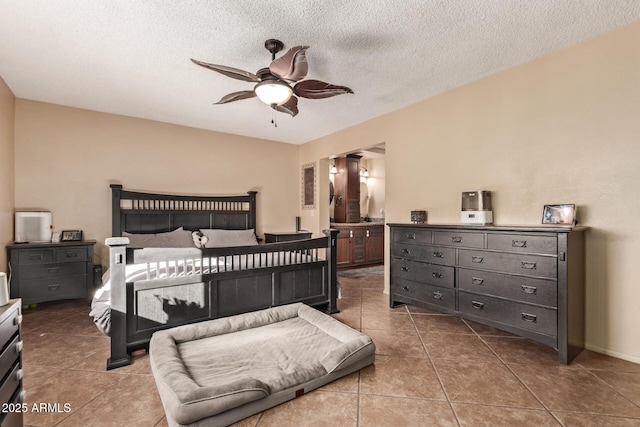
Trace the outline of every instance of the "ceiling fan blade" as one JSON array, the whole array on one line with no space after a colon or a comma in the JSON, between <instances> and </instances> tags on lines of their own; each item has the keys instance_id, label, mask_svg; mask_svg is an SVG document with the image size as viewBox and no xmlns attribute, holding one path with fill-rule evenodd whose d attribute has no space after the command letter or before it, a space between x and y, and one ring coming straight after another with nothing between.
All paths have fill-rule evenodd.
<instances>
[{"instance_id":1,"label":"ceiling fan blade","mask_svg":"<svg viewBox=\"0 0 640 427\"><path fill-rule=\"evenodd\" d=\"M236 68L213 64L191 59L192 62L198 65L203 67L220 73L226 76L236 79L251 82L260 82L255 74L242 70Z\"/></svg>"},{"instance_id":2,"label":"ceiling fan blade","mask_svg":"<svg viewBox=\"0 0 640 427\"><path fill-rule=\"evenodd\" d=\"M280 112L287 113L294 117L298 114L298 107L297 109L298 99L294 96L293 96L284 104L279 106L277 105L272 106L273 109Z\"/></svg>"},{"instance_id":3,"label":"ceiling fan blade","mask_svg":"<svg viewBox=\"0 0 640 427\"><path fill-rule=\"evenodd\" d=\"M309 46L295 46L282 56L272 61L269 67L271 73L283 79L293 81L298 81L304 78L308 71L308 65L305 53Z\"/></svg>"},{"instance_id":4,"label":"ceiling fan blade","mask_svg":"<svg viewBox=\"0 0 640 427\"><path fill-rule=\"evenodd\" d=\"M294 85L293 89L295 94L301 97L311 99L321 99L349 93L353 94L353 91L349 87L334 85L316 80L305 80Z\"/></svg>"},{"instance_id":5,"label":"ceiling fan blade","mask_svg":"<svg viewBox=\"0 0 640 427\"><path fill-rule=\"evenodd\" d=\"M214 104L224 104L240 100L251 98L256 96L255 92L252 90L243 91L235 92L228 94L223 97L217 102Z\"/></svg>"}]
</instances>

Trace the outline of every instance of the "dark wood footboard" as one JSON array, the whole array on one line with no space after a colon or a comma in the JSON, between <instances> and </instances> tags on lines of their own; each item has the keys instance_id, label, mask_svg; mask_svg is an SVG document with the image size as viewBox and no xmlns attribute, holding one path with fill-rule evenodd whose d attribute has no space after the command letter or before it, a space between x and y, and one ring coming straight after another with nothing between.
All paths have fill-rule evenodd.
<instances>
[{"instance_id":1,"label":"dark wood footboard","mask_svg":"<svg viewBox=\"0 0 640 427\"><path fill-rule=\"evenodd\" d=\"M111 319L111 356L107 362L107 370L130 364L130 352L147 347L152 334L158 330L262 309L294 302L302 302L330 313L337 313L336 242L337 230L324 230L325 237L305 240L243 247L199 249L151 249L127 250L128 238L116 237L107 239L110 253ZM127 264L143 265L143 277L127 283ZM163 268L183 268L181 275L162 274Z\"/></svg>"}]
</instances>

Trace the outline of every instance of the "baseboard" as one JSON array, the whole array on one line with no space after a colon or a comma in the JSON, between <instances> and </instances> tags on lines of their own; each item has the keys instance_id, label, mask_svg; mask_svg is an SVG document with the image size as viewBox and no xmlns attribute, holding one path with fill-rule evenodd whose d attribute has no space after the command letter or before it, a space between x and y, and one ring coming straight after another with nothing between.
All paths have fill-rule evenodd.
<instances>
[{"instance_id":1,"label":"baseboard","mask_svg":"<svg viewBox=\"0 0 640 427\"><path fill-rule=\"evenodd\" d=\"M585 345L585 348L588 350L599 353L617 358L638 364L640 364L640 357L636 357L610 350L591 345Z\"/></svg>"}]
</instances>

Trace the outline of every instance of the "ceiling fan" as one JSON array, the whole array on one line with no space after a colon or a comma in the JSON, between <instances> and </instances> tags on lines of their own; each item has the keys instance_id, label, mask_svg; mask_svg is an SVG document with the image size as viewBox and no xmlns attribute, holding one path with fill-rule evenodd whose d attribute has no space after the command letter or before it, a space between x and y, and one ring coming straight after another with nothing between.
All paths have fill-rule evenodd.
<instances>
[{"instance_id":1,"label":"ceiling fan","mask_svg":"<svg viewBox=\"0 0 640 427\"><path fill-rule=\"evenodd\" d=\"M331 84L316 80L302 80L307 76L308 66L305 53L309 46L296 46L276 60L276 54L284 48L284 44L280 40L270 39L265 41L265 47L272 55L272 61L268 68L262 68L254 74L246 71L231 67L213 64L191 59L193 63L220 73L231 78L256 83L253 89L231 93L221 98L216 104L224 104L257 96L262 101L277 111L287 113L295 117L298 113L298 100L296 96L311 99L320 99L353 92L350 88Z\"/></svg>"}]
</instances>

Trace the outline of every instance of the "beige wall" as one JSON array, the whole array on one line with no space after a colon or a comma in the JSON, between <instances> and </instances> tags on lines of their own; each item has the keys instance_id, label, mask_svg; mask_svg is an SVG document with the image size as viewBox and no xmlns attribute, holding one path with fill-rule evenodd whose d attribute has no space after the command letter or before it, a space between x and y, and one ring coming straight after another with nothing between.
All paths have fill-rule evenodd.
<instances>
[{"instance_id":1,"label":"beige wall","mask_svg":"<svg viewBox=\"0 0 640 427\"><path fill-rule=\"evenodd\" d=\"M540 224L543 204L576 203L581 224L591 227L587 235L587 344L590 349L640 362L640 341L636 330L640 320L637 261L640 244L640 224L635 215L640 209L640 166L640 119L640 22L602 36L381 117L304 145L301 152L301 163L380 142L386 142L386 178L385 205L387 222L408 222L409 211L416 207L427 208L429 223L459 223L460 193L466 190L486 189L494 191L495 224Z\"/></svg>"},{"instance_id":2,"label":"beige wall","mask_svg":"<svg viewBox=\"0 0 640 427\"><path fill-rule=\"evenodd\" d=\"M44 208L52 211L55 230L82 228L86 238L98 240L98 254L104 258L104 239L111 234L111 204L110 183L119 183L130 189L183 194L243 194L250 190L258 190L258 232L293 230L299 207L299 146L201 130L145 120L95 112L18 99L16 103L15 156L15 203L18 208Z\"/></svg>"},{"instance_id":3,"label":"beige wall","mask_svg":"<svg viewBox=\"0 0 640 427\"><path fill-rule=\"evenodd\" d=\"M13 241L14 185L14 123L15 97L9 89L2 78L0 76L0 246L2 246L0 253L0 271L5 272L7 268L6 265L6 252L3 246Z\"/></svg>"}]
</instances>

